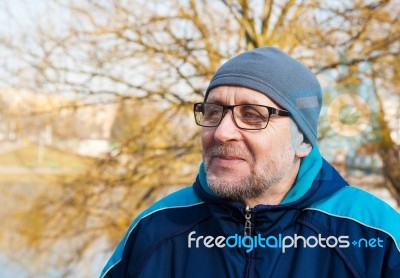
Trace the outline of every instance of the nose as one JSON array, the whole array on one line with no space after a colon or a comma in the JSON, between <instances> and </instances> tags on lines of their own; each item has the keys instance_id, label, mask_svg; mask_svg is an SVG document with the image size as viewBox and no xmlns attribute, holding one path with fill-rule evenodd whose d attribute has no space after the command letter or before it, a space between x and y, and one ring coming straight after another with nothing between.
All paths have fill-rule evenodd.
<instances>
[{"instance_id":1,"label":"nose","mask_svg":"<svg viewBox=\"0 0 400 278\"><path fill-rule=\"evenodd\" d=\"M221 143L234 140L232 141L240 140L241 136L241 134L240 130L236 125L233 118L233 113L230 109L222 119L220 123L216 128L214 132L214 139L219 142Z\"/></svg>"}]
</instances>

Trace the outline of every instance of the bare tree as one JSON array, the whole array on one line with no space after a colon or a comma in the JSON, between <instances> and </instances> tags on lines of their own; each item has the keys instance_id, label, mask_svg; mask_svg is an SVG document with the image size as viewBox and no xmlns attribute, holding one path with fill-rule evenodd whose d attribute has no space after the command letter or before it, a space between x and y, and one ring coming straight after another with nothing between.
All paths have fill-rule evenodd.
<instances>
[{"instance_id":1,"label":"bare tree","mask_svg":"<svg viewBox=\"0 0 400 278\"><path fill-rule=\"evenodd\" d=\"M118 114L114 122L112 139L116 147L107 157L101 159L82 176L65 178L54 194L44 194L34 204L29 217L39 223L34 232L25 230L33 245L49 250L51 243L58 240L70 240L74 249L66 259L72 265L89 249L96 238L107 237L113 245L121 236L135 214L159 197L170 186L182 186L191 182L200 161L198 137L198 129L194 128L191 117L191 103L202 99L205 86L220 64L243 50L274 44L301 60L319 74L332 71L336 77L335 85L343 85L357 79L357 67L367 61L373 70L365 74L375 81L377 96L381 97L381 90L394 93L399 81L399 13L394 1L306 1L241 0L141 1L75 1L55 0L49 2L48 11L34 25L31 31L20 36L2 38L0 43L19 60L18 66L8 67L15 79L9 81L11 85L48 93L74 96L82 101L95 99L102 102L113 102L119 105ZM399 160L385 160L387 156L393 159L394 144L385 128L384 109L381 109L381 130L384 140L380 141L384 161L394 161L384 167L393 192L398 199L400 185L396 166ZM346 67L346 75L340 76L342 67ZM341 59L340 52L346 52L346 60ZM331 131L325 128L322 135Z\"/></svg>"}]
</instances>

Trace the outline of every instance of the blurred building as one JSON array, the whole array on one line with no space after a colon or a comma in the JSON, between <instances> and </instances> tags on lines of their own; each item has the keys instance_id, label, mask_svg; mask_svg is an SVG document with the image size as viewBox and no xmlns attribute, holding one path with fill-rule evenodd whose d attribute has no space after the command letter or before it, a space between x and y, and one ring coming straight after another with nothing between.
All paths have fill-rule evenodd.
<instances>
[{"instance_id":1,"label":"blurred building","mask_svg":"<svg viewBox=\"0 0 400 278\"><path fill-rule=\"evenodd\" d=\"M93 156L98 156L103 154L109 150L109 141L116 112L116 105L112 104L95 103L91 103L62 96L58 94L56 95L41 94L20 90L10 90L0 90L0 141L18 143L25 142L29 143L46 145L70 151L80 155Z\"/></svg>"}]
</instances>

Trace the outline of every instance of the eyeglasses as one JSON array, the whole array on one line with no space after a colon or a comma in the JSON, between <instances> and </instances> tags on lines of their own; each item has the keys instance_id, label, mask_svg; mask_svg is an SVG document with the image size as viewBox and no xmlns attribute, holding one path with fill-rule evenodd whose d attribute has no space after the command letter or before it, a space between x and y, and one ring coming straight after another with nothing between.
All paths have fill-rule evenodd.
<instances>
[{"instance_id":1,"label":"eyeglasses","mask_svg":"<svg viewBox=\"0 0 400 278\"><path fill-rule=\"evenodd\" d=\"M217 127L221 122L223 118L227 113L227 109L232 111L234 123L238 128L248 130L256 130L265 129L267 126L271 115L289 116L289 112L284 110L280 110L272 107L254 104L227 105L223 105L211 103L194 103L194 113L196 124L203 127Z\"/></svg>"}]
</instances>

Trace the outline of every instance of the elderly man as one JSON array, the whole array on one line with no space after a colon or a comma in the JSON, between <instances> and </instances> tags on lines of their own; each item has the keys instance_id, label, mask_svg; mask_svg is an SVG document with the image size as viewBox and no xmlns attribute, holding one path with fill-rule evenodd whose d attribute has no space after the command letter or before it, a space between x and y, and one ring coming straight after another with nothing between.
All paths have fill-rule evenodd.
<instances>
[{"instance_id":1,"label":"elderly man","mask_svg":"<svg viewBox=\"0 0 400 278\"><path fill-rule=\"evenodd\" d=\"M400 216L396 211L380 200L361 190L350 186L320 154L316 143L318 118L321 107L321 88L314 74L297 61L275 48L265 47L242 53L227 62L216 72L207 89L204 102L194 104L195 122L202 127L201 141L204 161L200 167L198 176L192 187L185 188L164 198L142 213L132 224L103 271L100 277L400 277Z\"/></svg>"}]
</instances>

